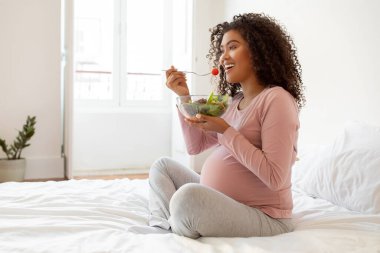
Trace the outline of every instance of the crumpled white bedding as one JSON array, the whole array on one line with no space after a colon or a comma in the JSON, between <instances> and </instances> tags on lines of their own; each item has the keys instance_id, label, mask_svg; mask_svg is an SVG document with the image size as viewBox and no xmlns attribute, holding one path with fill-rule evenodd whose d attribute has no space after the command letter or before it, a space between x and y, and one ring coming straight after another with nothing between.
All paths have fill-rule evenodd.
<instances>
[{"instance_id":1,"label":"crumpled white bedding","mask_svg":"<svg viewBox=\"0 0 380 253\"><path fill-rule=\"evenodd\" d=\"M55 252L84 252L88 253L97 252L203 252L251 252L303 252L380 252L380 215L365 215L336 206L325 200L308 197L299 189L293 188L295 232L272 237L248 238L200 238L195 240L173 234L136 234L126 231L130 225L146 225L148 216L147 196L148 188L147 180L138 180L118 179L116 180L79 180L20 183L11 182L0 184L0 252Z\"/></svg>"}]
</instances>

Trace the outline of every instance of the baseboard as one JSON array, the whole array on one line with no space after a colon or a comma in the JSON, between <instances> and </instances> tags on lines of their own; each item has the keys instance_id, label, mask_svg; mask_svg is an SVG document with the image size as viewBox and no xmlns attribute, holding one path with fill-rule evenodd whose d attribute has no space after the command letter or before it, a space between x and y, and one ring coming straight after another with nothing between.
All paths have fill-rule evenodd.
<instances>
[{"instance_id":1,"label":"baseboard","mask_svg":"<svg viewBox=\"0 0 380 253\"><path fill-rule=\"evenodd\" d=\"M74 177L93 176L103 176L108 175L106 176L119 175L124 175L143 174L147 174L149 173L149 169L145 169L141 168L137 169L129 168L125 168L127 169L113 169L93 170L74 170L72 173Z\"/></svg>"},{"instance_id":2,"label":"baseboard","mask_svg":"<svg viewBox=\"0 0 380 253\"><path fill-rule=\"evenodd\" d=\"M63 181L67 179L61 178L44 178L42 179L26 179L22 181L25 182L39 182L54 181Z\"/></svg>"},{"instance_id":3,"label":"baseboard","mask_svg":"<svg viewBox=\"0 0 380 253\"><path fill-rule=\"evenodd\" d=\"M61 157L48 157L44 158L26 158L25 180L38 179L62 178L64 178L64 159Z\"/></svg>"}]
</instances>

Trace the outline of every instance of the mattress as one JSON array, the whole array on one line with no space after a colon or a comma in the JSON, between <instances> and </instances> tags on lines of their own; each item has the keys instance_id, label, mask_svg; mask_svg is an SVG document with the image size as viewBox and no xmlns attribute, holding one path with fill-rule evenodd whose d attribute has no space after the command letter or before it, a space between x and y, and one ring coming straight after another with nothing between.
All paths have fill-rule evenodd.
<instances>
[{"instance_id":1,"label":"mattress","mask_svg":"<svg viewBox=\"0 0 380 253\"><path fill-rule=\"evenodd\" d=\"M271 237L229 238L202 237L195 240L173 234L137 234L128 231L128 227L135 225L147 226L148 214L148 180L115 179L117 180L78 180L16 183L12 182L0 184L0 252L128 252L243 252L367 252L380 252L380 215L370 215L353 212L322 199L309 197L298 189L293 188L294 206L294 220L296 227L294 232Z\"/></svg>"}]
</instances>

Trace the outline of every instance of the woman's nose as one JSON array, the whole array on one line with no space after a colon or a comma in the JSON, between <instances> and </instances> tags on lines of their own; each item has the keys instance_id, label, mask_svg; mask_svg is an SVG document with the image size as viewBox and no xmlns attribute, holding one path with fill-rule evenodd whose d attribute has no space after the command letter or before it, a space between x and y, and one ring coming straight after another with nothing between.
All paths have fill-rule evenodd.
<instances>
[{"instance_id":1,"label":"woman's nose","mask_svg":"<svg viewBox=\"0 0 380 253\"><path fill-rule=\"evenodd\" d=\"M229 55L228 57L228 53L226 53L226 51L222 53L219 59L219 62L222 66L224 61L224 60L228 59Z\"/></svg>"}]
</instances>

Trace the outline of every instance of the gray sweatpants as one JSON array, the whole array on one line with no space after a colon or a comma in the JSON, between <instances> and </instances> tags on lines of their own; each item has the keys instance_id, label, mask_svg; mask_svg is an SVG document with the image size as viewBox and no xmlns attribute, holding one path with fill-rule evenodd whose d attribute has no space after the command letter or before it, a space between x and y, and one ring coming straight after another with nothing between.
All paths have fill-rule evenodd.
<instances>
[{"instance_id":1,"label":"gray sweatpants","mask_svg":"<svg viewBox=\"0 0 380 253\"><path fill-rule=\"evenodd\" d=\"M149 207L151 214L149 221L149 226L157 226L166 229L170 229L177 234L192 238L197 238L201 236L218 237L236 237L269 236L275 235L292 231L293 227L290 219L274 219L257 209L243 204L211 188L199 184L200 176L192 170L185 167L171 158L165 157L159 159L152 165L149 175Z\"/></svg>"}]
</instances>

